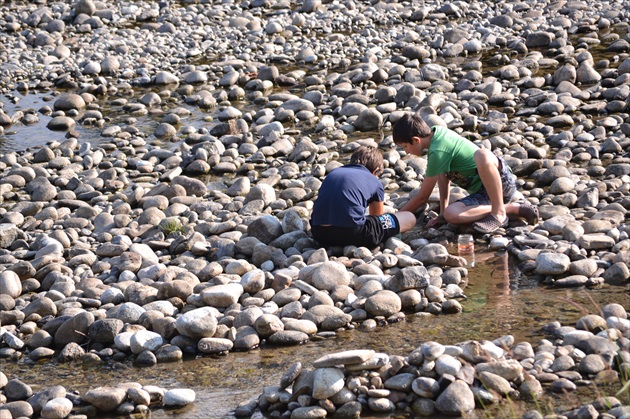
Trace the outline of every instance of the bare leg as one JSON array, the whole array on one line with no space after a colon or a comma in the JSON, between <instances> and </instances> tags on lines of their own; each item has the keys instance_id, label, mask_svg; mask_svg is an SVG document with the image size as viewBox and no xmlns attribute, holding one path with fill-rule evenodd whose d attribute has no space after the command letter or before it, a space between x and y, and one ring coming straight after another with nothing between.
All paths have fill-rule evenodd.
<instances>
[{"instance_id":1,"label":"bare leg","mask_svg":"<svg viewBox=\"0 0 630 419\"><path fill-rule=\"evenodd\" d=\"M532 206L528 204L510 203L505 204L503 198L503 185L501 179L499 164L499 159L489 149L481 149L476 151L474 156L476 167L484 188L490 200L490 204L466 206L463 202L456 202L446 207L443 214L445 219L450 223L457 224L469 224L483 219L490 214L501 224L507 220L509 214L514 214L527 219L528 223L535 224L538 222L538 211L530 209ZM520 213L522 205L529 205L529 207L522 208L524 212Z\"/></svg>"},{"instance_id":2,"label":"bare leg","mask_svg":"<svg viewBox=\"0 0 630 419\"><path fill-rule=\"evenodd\" d=\"M446 221L453 224L469 224L482 219L490 213L492 208L490 205L481 205L467 206L461 202L456 202L446 207L444 214ZM504 204L506 214L518 214L520 205L521 204L515 203Z\"/></svg>"},{"instance_id":3,"label":"bare leg","mask_svg":"<svg viewBox=\"0 0 630 419\"><path fill-rule=\"evenodd\" d=\"M398 220L400 227L400 233L404 233L404 232L408 231L414 227L416 223L416 218L412 212L406 211L401 211L394 214Z\"/></svg>"},{"instance_id":4,"label":"bare leg","mask_svg":"<svg viewBox=\"0 0 630 419\"><path fill-rule=\"evenodd\" d=\"M483 148L476 151L474 157L478 173L491 201L491 207L490 212L498 221L502 222L506 220L507 216L506 209L503 200L502 184L499 169L499 162L496 156L488 149Z\"/></svg>"},{"instance_id":5,"label":"bare leg","mask_svg":"<svg viewBox=\"0 0 630 419\"><path fill-rule=\"evenodd\" d=\"M455 202L447 207L444 212L444 217L449 223L456 224L468 224L480 220L490 213L491 209L491 205L479 205L467 206L461 202Z\"/></svg>"}]
</instances>

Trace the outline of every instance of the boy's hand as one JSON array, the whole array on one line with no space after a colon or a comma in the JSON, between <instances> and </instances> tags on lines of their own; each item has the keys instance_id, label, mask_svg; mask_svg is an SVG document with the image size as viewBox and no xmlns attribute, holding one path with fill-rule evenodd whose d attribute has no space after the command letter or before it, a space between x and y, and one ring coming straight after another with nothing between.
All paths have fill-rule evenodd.
<instances>
[{"instance_id":1,"label":"boy's hand","mask_svg":"<svg viewBox=\"0 0 630 419\"><path fill-rule=\"evenodd\" d=\"M431 220L426 223L425 228L427 229L434 228L438 228L446 224L447 224L447 222L442 214L441 214L436 217L432 218Z\"/></svg>"}]
</instances>

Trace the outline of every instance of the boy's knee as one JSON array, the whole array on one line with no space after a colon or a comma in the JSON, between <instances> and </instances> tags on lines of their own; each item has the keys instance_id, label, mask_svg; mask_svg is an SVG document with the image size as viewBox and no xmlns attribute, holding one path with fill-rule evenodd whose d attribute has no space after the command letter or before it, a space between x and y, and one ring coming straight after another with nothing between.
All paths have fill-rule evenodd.
<instances>
[{"instance_id":1,"label":"boy's knee","mask_svg":"<svg viewBox=\"0 0 630 419\"><path fill-rule=\"evenodd\" d=\"M458 224L459 217L459 213L452 205L447 207L446 207L444 211L443 212L444 219L448 222L452 224Z\"/></svg>"},{"instance_id":2,"label":"boy's knee","mask_svg":"<svg viewBox=\"0 0 630 419\"><path fill-rule=\"evenodd\" d=\"M401 233L409 230L415 226L417 220L414 214L410 212L406 211L402 211L395 214L398 220Z\"/></svg>"}]
</instances>

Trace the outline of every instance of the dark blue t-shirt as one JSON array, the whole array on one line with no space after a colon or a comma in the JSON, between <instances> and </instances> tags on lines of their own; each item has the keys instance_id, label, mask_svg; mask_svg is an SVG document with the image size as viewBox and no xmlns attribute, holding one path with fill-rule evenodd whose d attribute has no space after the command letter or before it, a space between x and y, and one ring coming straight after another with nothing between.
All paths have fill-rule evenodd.
<instances>
[{"instance_id":1,"label":"dark blue t-shirt","mask_svg":"<svg viewBox=\"0 0 630 419\"><path fill-rule=\"evenodd\" d=\"M341 166L330 172L325 179L319 190L318 197L314 204L311 220L311 225L315 226L324 225L329 225L352 228L362 226L365 222L365 211L370 203L384 201L384 189L381 183L365 166L358 164Z\"/></svg>"}]
</instances>

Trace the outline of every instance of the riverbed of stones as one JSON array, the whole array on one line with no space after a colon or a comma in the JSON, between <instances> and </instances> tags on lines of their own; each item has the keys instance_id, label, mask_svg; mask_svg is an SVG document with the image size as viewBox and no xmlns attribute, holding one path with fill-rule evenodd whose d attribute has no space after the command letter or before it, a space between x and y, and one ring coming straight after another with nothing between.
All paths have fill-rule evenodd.
<instances>
[{"instance_id":1,"label":"riverbed of stones","mask_svg":"<svg viewBox=\"0 0 630 419\"><path fill-rule=\"evenodd\" d=\"M578 320L575 327L562 326L555 321L543 327L551 338L542 340L534 346L528 342L515 343L514 336L506 335L492 341L467 341L452 345L443 345L437 342L425 342L405 357L359 349L325 355L312 363L312 368L307 368L299 362L292 365L282 376L278 385L265 387L257 399L241 406L235 411L236 417L252 417L255 411L261 411L270 417L285 417L295 419L322 417L357 418L363 414L406 414L412 417L467 417L477 408L490 409L503 401L503 406L496 410L496 417L542 418L544 413L569 418L627 417L630 413L630 405L626 393L620 392L620 397L600 396L581 406L563 410L543 399L544 393L572 393L580 387L591 387L593 395L598 394L597 389L627 381L630 374L630 323L625 309L620 304L608 304L601 309L602 315L587 315ZM519 400L528 401L537 400L536 409L522 412L509 404Z\"/></svg>"},{"instance_id":2,"label":"riverbed of stones","mask_svg":"<svg viewBox=\"0 0 630 419\"><path fill-rule=\"evenodd\" d=\"M430 2L421 7L395 2L260 1L213 4L205 1L104 3L84 0L73 2L1 2L0 89L10 101L20 102L14 91L42 95L47 105L0 114L0 125L6 134L45 120L48 130L66 132L66 139L0 155L0 357L31 362L49 360L106 363L131 359L140 367L181 360L185 355L215 355L273 345L296 345L349 328L372 328L404 319L408 313L445 314L461 312L467 273L464 261L444 247L463 229L450 225L388 240L381 248L320 248L309 234L309 213L323 178L360 144L382 148L387 166L381 179L388 195L387 211L394 211L419 187L427 162L396 150L387 129L405 112L419 112L431 124L445 125L503 156L517 176L522 197L539 206L542 222L532 227L515 218L503 235L476 238L493 249L506 249L518 258L520 271L552 286L628 286L630 249L626 216L630 204L629 115L628 5L601 1L596 8L579 3L516 2L506 3ZM97 144L81 141L81 131L98 130L102 138ZM611 341L627 350L627 344L609 335Z\"/></svg>"},{"instance_id":3,"label":"riverbed of stones","mask_svg":"<svg viewBox=\"0 0 630 419\"><path fill-rule=\"evenodd\" d=\"M135 415L142 417L150 415L150 409L162 408L167 409L181 409L195 401L196 393L191 389L178 388L169 390L161 387L133 382L120 383L115 386L107 387L95 387L81 395L60 385L47 387L40 391L35 391L27 384L16 378L9 380L4 373L0 371L0 387L6 400L0 407L0 417L4 419L32 417L51 419L56 418L83 418L114 414L118 416Z\"/></svg>"}]
</instances>

